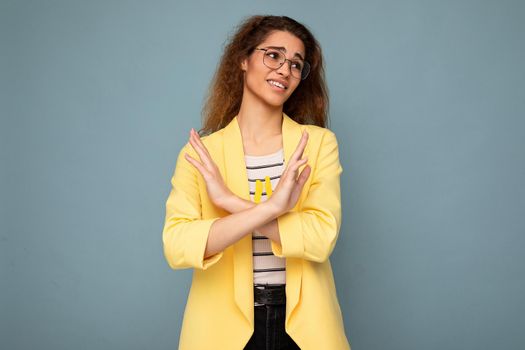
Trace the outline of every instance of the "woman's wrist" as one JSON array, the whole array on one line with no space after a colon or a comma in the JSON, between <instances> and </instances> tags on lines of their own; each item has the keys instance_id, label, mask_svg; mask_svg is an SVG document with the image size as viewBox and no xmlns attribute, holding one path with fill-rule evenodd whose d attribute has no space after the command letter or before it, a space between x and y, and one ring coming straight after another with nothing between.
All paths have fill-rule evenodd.
<instances>
[{"instance_id":1,"label":"woman's wrist","mask_svg":"<svg viewBox=\"0 0 525 350\"><path fill-rule=\"evenodd\" d=\"M222 203L221 208L233 214L250 208L255 206L258 204L243 199L239 197L234 194L232 194Z\"/></svg>"},{"instance_id":2,"label":"woman's wrist","mask_svg":"<svg viewBox=\"0 0 525 350\"><path fill-rule=\"evenodd\" d=\"M228 211L233 214L256 206L262 206L263 211L269 211L271 216L273 219L262 225L258 227L255 231L280 244L280 239L277 222L277 217L283 214L273 206L273 204L267 201L258 203L246 200L235 195L231 195L233 196L228 197L224 205L222 208Z\"/></svg>"},{"instance_id":3,"label":"woman's wrist","mask_svg":"<svg viewBox=\"0 0 525 350\"><path fill-rule=\"evenodd\" d=\"M253 207L259 205L263 205L269 209L269 211L275 215L275 218L282 215L282 210L276 207L272 201L267 201L256 203L241 198L233 194L226 199L221 207L231 213L236 213Z\"/></svg>"},{"instance_id":4,"label":"woman's wrist","mask_svg":"<svg viewBox=\"0 0 525 350\"><path fill-rule=\"evenodd\" d=\"M274 219L278 217L283 214L283 213L282 209L276 206L273 201L268 200L266 201L261 203L258 205L263 205L268 208L268 211L273 214L272 215Z\"/></svg>"}]
</instances>

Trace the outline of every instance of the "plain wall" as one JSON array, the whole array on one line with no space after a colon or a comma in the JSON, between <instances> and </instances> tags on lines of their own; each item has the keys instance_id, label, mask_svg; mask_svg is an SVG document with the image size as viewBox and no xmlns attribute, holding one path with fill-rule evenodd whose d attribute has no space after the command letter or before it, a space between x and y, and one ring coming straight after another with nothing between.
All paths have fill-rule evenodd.
<instances>
[{"instance_id":1,"label":"plain wall","mask_svg":"<svg viewBox=\"0 0 525 350\"><path fill-rule=\"evenodd\" d=\"M161 236L170 181L180 148L188 141L190 127L200 128L202 102L228 35L243 17L254 14L287 15L309 26L323 47L330 98L330 127L338 137L342 167L343 223L331 260L347 334L353 350L519 349L525 342L525 216L525 66L525 7L522 1L234 1L1 1L0 6L1 147L0 322L0 349L176 349L192 270L171 270L163 256Z\"/></svg>"}]
</instances>

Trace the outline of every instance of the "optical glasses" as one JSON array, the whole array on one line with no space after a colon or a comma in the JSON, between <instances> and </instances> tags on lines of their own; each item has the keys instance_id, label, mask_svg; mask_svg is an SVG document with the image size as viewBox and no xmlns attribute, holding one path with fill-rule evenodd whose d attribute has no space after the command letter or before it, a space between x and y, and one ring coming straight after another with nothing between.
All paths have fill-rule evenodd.
<instances>
[{"instance_id":1,"label":"optical glasses","mask_svg":"<svg viewBox=\"0 0 525 350\"><path fill-rule=\"evenodd\" d=\"M275 69L279 69L286 61L290 61L290 69L292 76L298 79L304 80L308 75L310 71L310 64L306 61L301 60L297 59L290 60L285 57L284 53L275 49L265 48L255 48L255 50L260 50L265 52L263 56L263 62L268 68Z\"/></svg>"}]
</instances>

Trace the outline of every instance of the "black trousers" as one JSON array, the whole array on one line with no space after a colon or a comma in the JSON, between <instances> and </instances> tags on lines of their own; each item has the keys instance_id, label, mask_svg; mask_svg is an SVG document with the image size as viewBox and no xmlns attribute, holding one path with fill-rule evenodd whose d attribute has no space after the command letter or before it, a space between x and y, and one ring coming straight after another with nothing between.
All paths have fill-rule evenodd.
<instances>
[{"instance_id":1,"label":"black trousers","mask_svg":"<svg viewBox=\"0 0 525 350\"><path fill-rule=\"evenodd\" d=\"M284 325L286 312L286 305L268 305L254 306L254 314L255 328L254 333L243 350L300 350L299 346L292 339L285 331Z\"/></svg>"}]
</instances>

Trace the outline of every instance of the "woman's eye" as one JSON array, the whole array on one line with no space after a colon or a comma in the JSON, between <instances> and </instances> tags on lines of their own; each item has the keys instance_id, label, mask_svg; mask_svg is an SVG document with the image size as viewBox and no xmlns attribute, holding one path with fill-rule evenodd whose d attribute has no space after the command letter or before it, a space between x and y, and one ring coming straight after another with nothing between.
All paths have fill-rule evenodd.
<instances>
[{"instance_id":1,"label":"woman's eye","mask_svg":"<svg viewBox=\"0 0 525 350\"><path fill-rule=\"evenodd\" d=\"M268 52L267 55L268 56L273 59L278 60L280 58L280 54L276 52L270 51L272 52Z\"/></svg>"},{"instance_id":2,"label":"woman's eye","mask_svg":"<svg viewBox=\"0 0 525 350\"><path fill-rule=\"evenodd\" d=\"M300 70L302 69L302 63L297 61L293 62L292 66L297 69Z\"/></svg>"}]
</instances>

